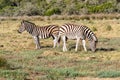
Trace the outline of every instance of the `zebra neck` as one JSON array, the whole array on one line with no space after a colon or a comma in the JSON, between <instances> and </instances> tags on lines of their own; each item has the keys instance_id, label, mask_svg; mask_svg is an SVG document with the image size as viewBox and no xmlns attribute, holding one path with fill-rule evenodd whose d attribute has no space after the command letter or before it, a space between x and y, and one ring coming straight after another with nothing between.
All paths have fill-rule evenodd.
<instances>
[{"instance_id":1,"label":"zebra neck","mask_svg":"<svg viewBox=\"0 0 120 80\"><path fill-rule=\"evenodd\" d=\"M95 35L89 35L91 36L87 36L89 42L90 41L97 41L97 39Z\"/></svg>"},{"instance_id":2,"label":"zebra neck","mask_svg":"<svg viewBox=\"0 0 120 80\"><path fill-rule=\"evenodd\" d=\"M27 32L29 32L29 34L33 34L32 33L34 29L34 27L32 26L28 26L30 27L26 27Z\"/></svg>"}]
</instances>

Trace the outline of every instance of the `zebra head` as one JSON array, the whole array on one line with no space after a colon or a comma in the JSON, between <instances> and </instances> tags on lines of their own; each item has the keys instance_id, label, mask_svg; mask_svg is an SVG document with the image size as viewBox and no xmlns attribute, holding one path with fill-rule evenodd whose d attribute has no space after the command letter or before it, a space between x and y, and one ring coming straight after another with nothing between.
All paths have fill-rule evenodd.
<instances>
[{"instance_id":1,"label":"zebra head","mask_svg":"<svg viewBox=\"0 0 120 80\"><path fill-rule=\"evenodd\" d=\"M21 24L18 30L18 33L21 33L25 31L25 24L23 23L25 23L24 19L21 23Z\"/></svg>"},{"instance_id":2,"label":"zebra head","mask_svg":"<svg viewBox=\"0 0 120 80\"><path fill-rule=\"evenodd\" d=\"M90 42L90 47L93 52L97 51L96 50L96 46L98 41L96 36L94 35L92 35L92 40Z\"/></svg>"}]
</instances>

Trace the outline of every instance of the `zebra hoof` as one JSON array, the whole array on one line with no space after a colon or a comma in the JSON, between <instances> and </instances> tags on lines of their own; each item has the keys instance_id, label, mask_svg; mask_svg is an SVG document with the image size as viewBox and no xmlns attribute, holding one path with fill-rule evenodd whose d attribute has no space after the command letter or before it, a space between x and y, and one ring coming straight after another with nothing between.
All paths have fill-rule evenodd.
<instances>
[{"instance_id":1,"label":"zebra hoof","mask_svg":"<svg viewBox=\"0 0 120 80\"><path fill-rule=\"evenodd\" d=\"M75 52L77 52L77 49L75 49Z\"/></svg>"},{"instance_id":2,"label":"zebra hoof","mask_svg":"<svg viewBox=\"0 0 120 80\"><path fill-rule=\"evenodd\" d=\"M64 50L62 51L64 52L68 51L66 50L68 49Z\"/></svg>"}]
</instances>

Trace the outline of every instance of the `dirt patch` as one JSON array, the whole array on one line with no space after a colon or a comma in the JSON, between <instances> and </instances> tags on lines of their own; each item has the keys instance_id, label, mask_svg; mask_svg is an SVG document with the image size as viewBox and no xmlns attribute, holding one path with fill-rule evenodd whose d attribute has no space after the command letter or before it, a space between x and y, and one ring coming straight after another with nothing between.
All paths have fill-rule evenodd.
<instances>
[{"instance_id":1,"label":"dirt patch","mask_svg":"<svg viewBox=\"0 0 120 80\"><path fill-rule=\"evenodd\" d=\"M50 56L54 56L61 55L63 54L58 52L47 50L49 51L45 51L41 56L45 56L43 57Z\"/></svg>"}]
</instances>

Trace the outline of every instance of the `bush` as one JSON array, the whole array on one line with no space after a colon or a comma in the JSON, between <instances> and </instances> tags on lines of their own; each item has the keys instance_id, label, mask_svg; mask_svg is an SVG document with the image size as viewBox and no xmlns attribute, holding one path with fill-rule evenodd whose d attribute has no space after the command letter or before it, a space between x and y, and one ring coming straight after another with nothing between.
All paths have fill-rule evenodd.
<instances>
[{"instance_id":1,"label":"bush","mask_svg":"<svg viewBox=\"0 0 120 80\"><path fill-rule=\"evenodd\" d=\"M92 31L97 31L97 28L96 27L92 27Z\"/></svg>"},{"instance_id":2,"label":"bush","mask_svg":"<svg viewBox=\"0 0 120 80\"><path fill-rule=\"evenodd\" d=\"M111 25L108 25L106 28L107 31L111 31L112 29Z\"/></svg>"},{"instance_id":3,"label":"bush","mask_svg":"<svg viewBox=\"0 0 120 80\"><path fill-rule=\"evenodd\" d=\"M51 8L49 9L45 12L46 17L47 16L50 16L54 14L61 14L61 12L59 8Z\"/></svg>"},{"instance_id":4,"label":"bush","mask_svg":"<svg viewBox=\"0 0 120 80\"><path fill-rule=\"evenodd\" d=\"M87 5L87 6L89 13L96 13L105 12L109 12L107 13L113 12L114 4L111 2L105 2L105 3L98 5Z\"/></svg>"},{"instance_id":5,"label":"bush","mask_svg":"<svg viewBox=\"0 0 120 80\"><path fill-rule=\"evenodd\" d=\"M29 2L25 4L24 3L24 7L20 6L20 8L18 8L17 12L16 10L16 15L26 15L30 16L35 15L39 15L40 14L39 11L40 13L39 8L36 7L38 6L33 5L33 4Z\"/></svg>"},{"instance_id":6,"label":"bush","mask_svg":"<svg viewBox=\"0 0 120 80\"><path fill-rule=\"evenodd\" d=\"M72 1L66 0L0 0L0 15L3 16L21 16L25 15L30 16L35 15L33 16L38 15L45 15L50 16L54 14L61 14L66 15L64 14L71 15L78 15L83 14L100 13L107 13L120 12L120 3L116 3L118 2L115 0L100 0L102 1L98 0L70 0Z\"/></svg>"}]
</instances>

